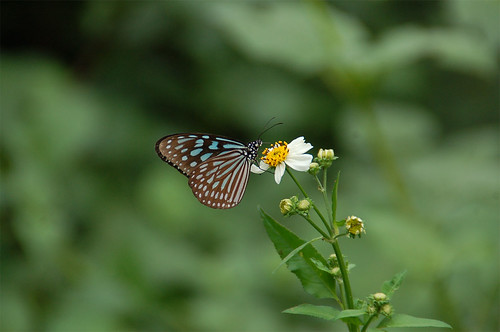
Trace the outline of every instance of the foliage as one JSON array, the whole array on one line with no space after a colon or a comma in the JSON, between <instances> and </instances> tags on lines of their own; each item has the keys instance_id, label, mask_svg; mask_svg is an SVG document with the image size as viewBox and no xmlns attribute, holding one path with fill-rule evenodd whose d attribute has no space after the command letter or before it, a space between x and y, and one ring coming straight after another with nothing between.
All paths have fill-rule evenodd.
<instances>
[{"instance_id":1,"label":"foliage","mask_svg":"<svg viewBox=\"0 0 500 332\"><path fill-rule=\"evenodd\" d=\"M320 238L315 238L306 242L261 210L261 216L269 236L282 260L281 265L286 263L289 270L295 274L300 281L305 291L318 298L334 298L338 303L341 310L328 306L308 304L304 304L287 309L285 313L305 315L333 321L340 320L345 321L350 332L367 331L370 325L380 316L385 317L378 323L377 328L396 327L436 327L451 328L451 326L441 321L416 317L403 314L394 314L394 309L390 301L393 295L399 288L406 275L406 271L397 274L390 280L384 282L379 293L374 293L365 300L357 300L355 306L352 297L351 284L349 280L350 268L345 256L341 253L338 239L344 236L352 238L360 237L365 225L360 218L351 216L339 222L335 218L339 177L338 175L333 185L332 202L332 210L327 212L333 216L329 223L323 223L328 232L324 232L310 219L308 211L295 210L293 206L299 204L298 199L291 200L291 205L281 211L284 216L300 215L312 225L319 232L324 235L323 240L331 244L334 252L327 261L315 249L311 244ZM309 173L318 180L318 190L324 193L326 188L327 171L335 157L333 151L320 149L318 153L318 157L314 159L317 163L310 166ZM292 178L308 201L320 219L324 220L323 215L319 212L314 203L304 191L293 175L289 172ZM346 227L347 233L339 233L339 223ZM319 170L323 173L324 183L320 182L318 178ZM349 226L351 222L356 222L360 227L355 229ZM325 197L325 203L329 200Z\"/></svg>"},{"instance_id":2,"label":"foliage","mask_svg":"<svg viewBox=\"0 0 500 332\"><path fill-rule=\"evenodd\" d=\"M0 118L0 256L0 331L66 331L77 326L83 331L132 330L288 330L331 330L331 322L294 315L275 314L293 304L315 301L297 290L294 278L281 269L271 276L269 272L279 263L260 223L255 223L257 202L267 211L278 211L279 192L259 177L252 176L242 204L229 211L208 210L193 198L184 178L158 160L152 145L160 137L174 132L197 131L227 135L247 141L255 139L271 116L286 123L265 134L264 141L305 132L313 145L335 146L342 158L337 161L342 174L337 215L343 218L349 210L370 216L369 237L354 248L348 247L349 259L358 263L352 281L363 295L393 272L408 268L408 280L393 301L417 316L439 318L453 325L455 331L498 331L498 207L499 199L498 108L498 1L398 2L334 2L318 8L310 1L293 4L176 2L9 2L1 2ZM292 222L287 228L300 233L303 226ZM383 270L372 260L384 256ZM280 186L291 188L286 179Z\"/></svg>"}]
</instances>

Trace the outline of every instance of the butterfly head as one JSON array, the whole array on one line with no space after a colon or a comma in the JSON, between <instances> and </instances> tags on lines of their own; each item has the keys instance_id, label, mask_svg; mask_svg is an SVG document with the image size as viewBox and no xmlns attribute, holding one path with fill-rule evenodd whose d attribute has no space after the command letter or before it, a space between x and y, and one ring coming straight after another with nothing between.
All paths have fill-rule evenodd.
<instances>
[{"instance_id":1,"label":"butterfly head","mask_svg":"<svg viewBox=\"0 0 500 332\"><path fill-rule=\"evenodd\" d=\"M258 140L250 142L247 146L248 154L248 158L251 160L255 160L257 156L258 152L258 150L262 144L262 140L258 139Z\"/></svg>"}]
</instances>

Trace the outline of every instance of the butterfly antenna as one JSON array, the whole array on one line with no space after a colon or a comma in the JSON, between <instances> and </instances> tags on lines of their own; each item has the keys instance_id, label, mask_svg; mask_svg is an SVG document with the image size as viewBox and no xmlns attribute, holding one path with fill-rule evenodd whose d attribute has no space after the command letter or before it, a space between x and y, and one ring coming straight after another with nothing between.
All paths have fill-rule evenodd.
<instances>
[{"instance_id":1,"label":"butterfly antenna","mask_svg":"<svg viewBox=\"0 0 500 332\"><path fill-rule=\"evenodd\" d=\"M265 129L269 124L269 123L275 119L276 119L276 117L272 117L272 118L268 120L264 126Z\"/></svg>"},{"instance_id":2,"label":"butterfly antenna","mask_svg":"<svg viewBox=\"0 0 500 332\"><path fill-rule=\"evenodd\" d=\"M271 126L267 128L266 127L268 126L270 122L274 120L277 117L272 117L266 124L264 127L265 128L260 134L258 137L258 139L261 139L262 135L268 131L269 130L273 128L278 125L282 125L284 123L280 122L276 123Z\"/></svg>"}]
</instances>

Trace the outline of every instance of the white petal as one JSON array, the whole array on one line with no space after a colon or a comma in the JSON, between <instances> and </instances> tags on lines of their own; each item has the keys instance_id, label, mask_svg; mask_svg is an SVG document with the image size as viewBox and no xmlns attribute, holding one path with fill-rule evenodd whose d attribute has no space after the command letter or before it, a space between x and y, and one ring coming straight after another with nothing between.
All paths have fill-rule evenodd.
<instances>
[{"instance_id":1,"label":"white petal","mask_svg":"<svg viewBox=\"0 0 500 332\"><path fill-rule=\"evenodd\" d=\"M261 174L265 172L269 167L270 166L262 161L261 160L259 166L257 166L254 164L251 165L251 172L257 174Z\"/></svg>"},{"instance_id":2,"label":"white petal","mask_svg":"<svg viewBox=\"0 0 500 332\"><path fill-rule=\"evenodd\" d=\"M288 153L293 154L300 154L304 153L308 151L313 147L310 143L306 143L303 136L302 136L295 139L291 142L287 146L290 152Z\"/></svg>"},{"instance_id":3,"label":"white petal","mask_svg":"<svg viewBox=\"0 0 500 332\"><path fill-rule=\"evenodd\" d=\"M274 174L276 183L279 184L283 175L284 175L285 169L285 163L281 163L276 166L275 172Z\"/></svg>"},{"instance_id":4,"label":"white petal","mask_svg":"<svg viewBox=\"0 0 500 332\"><path fill-rule=\"evenodd\" d=\"M298 171L306 171L308 170L313 158L313 156L308 154L302 154L293 156L288 155L285 161L287 165L294 169Z\"/></svg>"}]
</instances>

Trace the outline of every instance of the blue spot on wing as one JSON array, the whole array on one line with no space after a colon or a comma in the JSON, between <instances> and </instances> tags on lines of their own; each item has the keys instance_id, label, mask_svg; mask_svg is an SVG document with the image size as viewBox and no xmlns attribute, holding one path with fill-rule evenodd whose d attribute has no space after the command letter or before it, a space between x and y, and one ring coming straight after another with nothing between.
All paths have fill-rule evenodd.
<instances>
[{"instance_id":1,"label":"blue spot on wing","mask_svg":"<svg viewBox=\"0 0 500 332\"><path fill-rule=\"evenodd\" d=\"M226 149L241 149L242 145L238 144L235 144L229 143L227 144L223 144L223 147Z\"/></svg>"},{"instance_id":2,"label":"blue spot on wing","mask_svg":"<svg viewBox=\"0 0 500 332\"><path fill-rule=\"evenodd\" d=\"M214 150L218 149L218 143L217 141L213 141L210 145L211 146L208 146L209 149Z\"/></svg>"},{"instance_id":3,"label":"blue spot on wing","mask_svg":"<svg viewBox=\"0 0 500 332\"><path fill-rule=\"evenodd\" d=\"M197 140L196 141L194 146L195 148L202 147L204 143L204 140L203 139L199 139Z\"/></svg>"},{"instance_id":4,"label":"blue spot on wing","mask_svg":"<svg viewBox=\"0 0 500 332\"><path fill-rule=\"evenodd\" d=\"M197 148L199 149L195 149L190 152L191 157L192 156L196 156L202 152L204 150L201 148Z\"/></svg>"},{"instance_id":5,"label":"blue spot on wing","mask_svg":"<svg viewBox=\"0 0 500 332\"><path fill-rule=\"evenodd\" d=\"M238 144L240 146L245 146L245 145L237 141L233 140L220 137L217 137L216 139L221 141L230 142L236 144Z\"/></svg>"},{"instance_id":6,"label":"blue spot on wing","mask_svg":"<svg viewBox=\"0 0 500 332\"><path fill-rule=\"evenodd\" d=\"M213 153L207 153L203 154L200 158L203 162L207 160L209 157L213 155Z\"/></svg>"}]
</instances>

